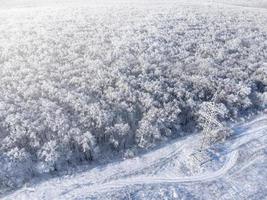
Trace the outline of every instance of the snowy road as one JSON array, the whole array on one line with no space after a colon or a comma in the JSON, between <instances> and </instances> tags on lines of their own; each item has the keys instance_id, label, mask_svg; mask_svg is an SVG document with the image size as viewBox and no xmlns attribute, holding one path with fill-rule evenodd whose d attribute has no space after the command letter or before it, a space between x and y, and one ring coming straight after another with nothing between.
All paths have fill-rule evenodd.
<instances>
[{"instance_id":1,"label":"snowy road","mask_svg":"<svg viewBox=\"0 0 267 200\"><path fill-rule=\"evenodd\" d=\"M106 167L96 168L90 171L69 177L57 178L26 188L21 189L1 199L9 200L14 199L88 199L100 198L110 193L114 193L144 185L155 185L170 184L178 186L183 184L187 187L225 179L228 180L237 174L242 175L247 169L253 165L257 170L257 164L266 159L266 145L264 141L266 141L267 121L267 116L262 116L252 121L235 128L242 131L236 133L235 137L222 145L226 149L217 157L225 157L221 163L222 165L217 169L214 168L221 161L215 159L211 161L213 167L207 165L203 165L204 172L187 176L180 171L180 175L173 176L172 171L174 169L169 168L167 173L163 170L161 174L150 175L146 174L148 168L153 171L159 165L170 164L165 162L168 156L167 162L182 160L182 157L190 156L183 152L190 153L190 147L192 148L199 138L195 136L187 138L183 140L179 140L174 143L167 146L151 152L140 157L108 165ZM244 161L243 155L249 155L252 151L254 156ZM177 168L177 164L172 167ZM130 166L135 166L132 170ZM224 192L229 194L229 190ZM186 151L182 151L182 149L187 149ZM264 171L266 169L260 169Z\"/></svg>"},{"instance_id":2,"label":"snowy road","mask_svg":"<svg viewBox=\"0 0 267 200\"><path fill-rule=\"evenodd\" d=\"M134 178L130 178L120 179L116 181L112 181L105 184L102 184L98 185L98 184L90 186L85 190L88 192L98 192L96 191L106 192L112 190L123 188L123 187L131 185L146 184L150 184L171 183L183 183L202 182L211 181L215 179L221 178L224 174L234 166L236 162L238 157L238 153L237 151L233 151L230 155L229 153L229 159L221 169L212 173L208 173L195 176L183 177L176 177L172 178L162 177L157 177L141 176ZM83 191L76 190L76 193L80 193ZM80 188L80 190L84 190L84 188Z\"/></svg>"}]
</instances>

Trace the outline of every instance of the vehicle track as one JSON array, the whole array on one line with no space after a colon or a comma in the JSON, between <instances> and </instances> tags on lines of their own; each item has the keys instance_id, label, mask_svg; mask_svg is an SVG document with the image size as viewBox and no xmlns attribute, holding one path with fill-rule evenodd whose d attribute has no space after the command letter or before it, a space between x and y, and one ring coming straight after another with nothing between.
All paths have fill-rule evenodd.
<instances>
[{"instance_id":1,"label":"vehicle track","mask_svg":"<svg viewBox=\"0 0 267 200\"><path fill-rule=\"evenodd\" d=\"M86 190L89 193L101 191L101 193L102 193L113 190L117 190L123 188L127 186L136 185L150 184L165 183L190 183L195 182L193 183L211 181L222 177L226 172L234 166L236 161L238 157L238 151L234 151L229 155L229 159L221 169L212 173L206 173L199 175L195 176L183 177L168 178L164 177L142 176L130 178L120 179L116 181L112 181L105 184L89 186ZM76 190L75 193L79 193L79 190ZM83 191L86 188L82 188Z\"/></svg>"}]
</instances>

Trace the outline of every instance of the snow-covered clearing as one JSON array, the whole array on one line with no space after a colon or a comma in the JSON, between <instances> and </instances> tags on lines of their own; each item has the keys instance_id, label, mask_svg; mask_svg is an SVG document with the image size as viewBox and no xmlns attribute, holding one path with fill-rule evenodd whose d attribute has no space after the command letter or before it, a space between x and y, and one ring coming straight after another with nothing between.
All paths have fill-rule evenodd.
<instances>
[{"instance_id":1,"label":"snow-covered clearing","mask_svg":"<svg viewBox=\"0 0 267 200\"><path fill-rule=\"evenodd\" d=\"M90 171L63 177L51 179L47 181L27 186L1 199L7 200L20 199L56 199L58 200L77 199L158 199L162 198L169 199L213 199L216 197L218 199L264 199L266 196L267 173L266 152L267 148L266 144L267 140L267 116L263 115L250 122L240 125L234 126L235 133L231 139L224 143L216 145L206 151L214 152L210 156L211 160L202 165L192 158L191 154L193 150L198 142L199 136L190 136L182 140L178 140L172 144L167 145L159 149L140 156L117 163L113 163L103 166L94 168ZM193 165L200 168L197 172L192 171Z\"/></svg>"},{"instance_id":2,"label":"snow-covered clearing","mask_svg":"<svg viewBox=\"0 0 267 200\"><path fill-rule=\"evenodd\" d=\"M144 6L158 6L158 5L162 6L171 5L169 4L176 5L206 5L211 4L209 5L219 4L224 5L249 7L266 8L267 4L266 0L134 0L136 1L128 0L114 0L110 1L106 0L52 0L10 0L8 1L4 0L0 0L0 9L29 8L44 7L48 8L49 7L66 7L75 6L79 7L84 6L97 7L118 6L118 7L122 5L135 6L139 5Z\"/></svg>"}]
</instances>

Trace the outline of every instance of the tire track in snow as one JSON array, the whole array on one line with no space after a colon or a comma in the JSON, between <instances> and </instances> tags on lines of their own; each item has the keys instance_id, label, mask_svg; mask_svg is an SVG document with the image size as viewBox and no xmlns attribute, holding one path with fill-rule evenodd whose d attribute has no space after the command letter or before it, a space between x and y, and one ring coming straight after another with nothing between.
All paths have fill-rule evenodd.
<instances>
[{"instance_id":1,"label":"tire track in snow","mask_svg":"<svg viewBox=\"0 0 267 200\"><path fill-rule=\"evenodd\" d=\"M170 183L192 183L205 182L215 180L222 177L234 166L237 160L238 156L238 151L234 151L229 155L229 159L224 166L220 169L214 172L210 173L206 173L199 175L195 176L183 177L170 178L162 177L151 177L147 176L143 177L142 176L133 178L120 179L116 181L112 181L108 183L100 185L94 185L90 187L86 188L80 188L74 192L78 194L82 192L82 190L86 190L87 193L102 193L115 190L121 189L128 186L139 185L147 184Z\"/></svg>"}]
</instances>

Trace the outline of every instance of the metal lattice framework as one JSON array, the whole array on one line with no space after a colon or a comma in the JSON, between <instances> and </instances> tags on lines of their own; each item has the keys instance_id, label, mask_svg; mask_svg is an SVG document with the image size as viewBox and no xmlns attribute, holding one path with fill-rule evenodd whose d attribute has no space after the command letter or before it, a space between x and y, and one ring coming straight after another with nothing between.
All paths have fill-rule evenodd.
<instances>
[{"instance_id":1,"label":"metal lattice framework","mask_svg":"<svg viewBox=\"0 0 267 200\"><path fill-rule=\"evenodd\" d=\"M216 117L218 113L217 109L212 104L208 104L207 107L207 113L203 114L201 112L203 119L204 117L206 122L205 122L203 131L203 135L200 148L201 152L203 150L204 146L207 142L210 142L210 140L212 137L212 131L215 131L213 130L219 127L222 127L222 125L216 118Z\"/></svg>"},{"instance_id":2,"label":"metal lattice framework","mask_svg":"<svg viewBox=\"0 0 267 200\"><path fill-rule=\"evenodd\" d=\"M203 133L201 141L201 145L199 149L190 155L197 161L202 165L212 160L211 155L210 157L209 153L203 151L207 143L210 143L210 141L212 137L212 131L217 128L219 127L223 127L223 126L217 119L217 115L219 114L223 114L223 112L218 108L214 102L215 101L211 101L211 102L206 103L206 108L205 112L200 112L200 115L204 118L205 122L203 128ZM215 100L217 97L217 93L215 93L212 100Z\"/></svg>"},{"instance_id":3,"label":"metal lattice framework","mask_svg":"<svg viewBox=\"0 0 267 200\"><path fill-rule=\"evenodd\" d=\"M223 112L221 110L217 108L214 102L208 102L206 106L206 112L200 112L200 114L205 120L203 132L203 135L201 143L200 151L202 151L204 147L204 146L211 138L211 132L217 127L223 127L223 126L217 119L217 114L223 114ZM214 100L217 96L217 95L216 93L213 98Z\"/></svg>"}]
</instances>

